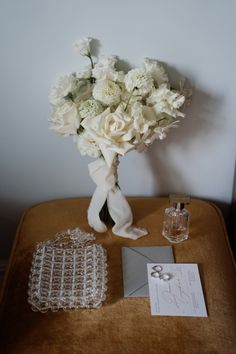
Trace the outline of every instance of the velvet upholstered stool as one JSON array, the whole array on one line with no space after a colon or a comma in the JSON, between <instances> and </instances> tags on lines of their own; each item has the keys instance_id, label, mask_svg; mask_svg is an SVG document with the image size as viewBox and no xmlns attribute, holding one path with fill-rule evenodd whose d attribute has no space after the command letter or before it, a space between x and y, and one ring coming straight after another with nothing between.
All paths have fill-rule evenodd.
<instances>
[{"instance_id":1,"label":"velvet upholstered stool","mask_svg":"<svg viewBox=\"0 0 236 354\"><path fill-rule=\"evenodd\" d=\"M234 262L230 250L224 222L220 212L214 205L200 200L193 200L189 208L191 219L190 236L188 240L173 246L175 261L182 263L198 263L208 314L208 318L151 316L148 298L123 298L121 246L143 246L170 245L162 236L161 232L164 209L168 206L168 198L130 198L129 202L132 208L136 225L149 229L149 235L134 241L113 235L110 230L103 234L96 234L96 242L102 244L108 251L108 288L106 301L100 309L82 310L68 312L46 313L33 312L27 302L27 286L32 257L36 243L51 238L59 231L70 228L79 227L83 230L91 232L86 219L86 214L89 203L89 198L61 200L47 202L34 206L25 213L19 225L14 245L2 288L1 299L1 330L0 353L5 354L101 354L130 354L134 353L151 354L236 354L236 290Z\"/></svg>"}]
</instances>

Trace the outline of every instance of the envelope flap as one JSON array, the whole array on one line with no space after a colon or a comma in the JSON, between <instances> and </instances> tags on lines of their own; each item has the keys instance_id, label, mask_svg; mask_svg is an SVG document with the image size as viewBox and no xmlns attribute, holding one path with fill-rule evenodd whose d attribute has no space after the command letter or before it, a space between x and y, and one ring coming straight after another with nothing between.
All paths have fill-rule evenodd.
<instances>
[{"instance_id":1,"label":"envelope flap","mask_svg":"<svg viewBox=\"0 0 236 354\"><path fill-rule=\"evenodd\" d=\"M143 297L148 296L147 266L147 263L170 263L174 262L173 254L171 246L155 246L151 247L122 247L122 260L123 274L124 296L127 297Z\"/></svg>"}]
</instances>

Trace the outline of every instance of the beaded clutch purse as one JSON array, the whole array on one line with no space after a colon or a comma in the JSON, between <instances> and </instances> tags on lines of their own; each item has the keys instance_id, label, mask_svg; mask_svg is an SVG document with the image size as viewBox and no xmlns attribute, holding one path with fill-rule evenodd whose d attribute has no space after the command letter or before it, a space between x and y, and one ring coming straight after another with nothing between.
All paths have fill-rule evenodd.
<instances>
[{"instance_id":1,"label":"beaded clutch purse","mask_svg":"<svg viewBox=\"0 0 236 354\"><path fill-rule=\"evenodd\" d=\"M96 308L100 307L105 299L107 278L107 261L106 250L100 245L91 243L95 238L92 234L84 233L78 228L70 230L63 231L56 234L54 239L39 243L33 256L31 270L29 280L28 301L33 311L47 312L48 310L57 311L60 309L67 310L82 308Z\"/></svg>"}]
</instances>

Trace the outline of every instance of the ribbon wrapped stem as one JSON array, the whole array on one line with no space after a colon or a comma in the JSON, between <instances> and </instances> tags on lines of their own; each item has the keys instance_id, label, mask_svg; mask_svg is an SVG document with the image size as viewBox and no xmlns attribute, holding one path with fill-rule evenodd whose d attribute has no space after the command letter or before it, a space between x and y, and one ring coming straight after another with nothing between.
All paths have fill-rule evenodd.
<instances>
[{"instance_id":1,"label":"ribbon wrapped stem","mask_svg":"<svg viewBox=\"0 0 236 354\"><path fill-rule=\"evenodd\" d=\"M102 210L107 203L108 214L114 223L112 231L115 235L128 238L134 239L134 240L146 235L148 233L146 229L143 229L133 226L133 217L131 209L126 199L123 195L118 185L117 176L118 158L114 159L114 162L110 168L102 157L89 164L89 174L97 186L91 200L88 210L88 223L96 232L104 232L108 229L103 221L107 221L103 218L109 216L106 214L101 215Z\"/></svg>"}]
</instances>

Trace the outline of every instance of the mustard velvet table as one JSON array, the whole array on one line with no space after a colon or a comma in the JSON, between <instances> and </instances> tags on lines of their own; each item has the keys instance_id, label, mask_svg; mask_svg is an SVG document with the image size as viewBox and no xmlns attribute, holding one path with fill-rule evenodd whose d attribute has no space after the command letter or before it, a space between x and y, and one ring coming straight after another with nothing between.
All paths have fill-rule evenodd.
<instances>
[{"instance_id":1,"label":"mustard velvet table","mask_svg":"<svg viewBox=\"0 0 236 354\"><path fill-rule=\"evenodd\" d=\"M151 316L148 298L123 298L121 255L121 246L144 246L169 244L161 235L162 222L164 210L169 204L166 198L129 198L137 226L149 228L149 235L134 241L113 235L110 230L103 234L97 234L96 242L103 244L108 252L108 267L109 275L107 299L101 309L83 310L42 314L33 312L27 302L27 285L32 256L37 242L49 239L58 231L79 226L82 230L91 232L86 220L86 215L89 198L52 201L37 205L28 210L23 217L18 229L8 268L2 288L1 305L1 332L0 353L5 354L72 354L76 353L87 354L128 354L132 353L153 354L161 353L180 354L231 354L236 353L236 291L234 263L229 249L227 236L222 216L215 206L200 200L193 200L189 208L192 215L189 240L173 246L176 263L198 263L208 314L207 318Z\"/></svg>"}]
</instances>

